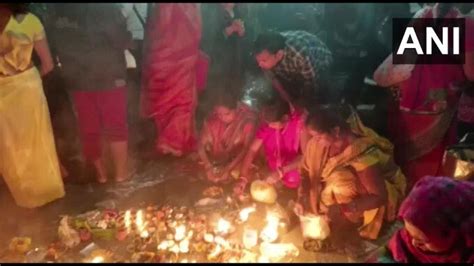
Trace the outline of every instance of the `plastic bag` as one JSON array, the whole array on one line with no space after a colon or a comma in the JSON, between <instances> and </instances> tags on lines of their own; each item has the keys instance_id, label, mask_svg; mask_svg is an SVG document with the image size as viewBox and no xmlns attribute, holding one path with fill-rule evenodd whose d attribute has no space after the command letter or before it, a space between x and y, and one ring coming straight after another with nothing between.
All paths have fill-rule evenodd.
<instances>
[{"instance_id":1,"label":"plastic bag","mask_svg":"<svg viewBox=\"0 0 474 266\"><path fill-rule=\"evenodd\" d=\"M58 235L60 240L63 244L69 248L75 247L76 246L80 244L81 240L79 235L78 232L73 229L69 226L69 218L70 217L66 216L61 219L59 228L58 229Z\"/></svg>"}]
</instances>

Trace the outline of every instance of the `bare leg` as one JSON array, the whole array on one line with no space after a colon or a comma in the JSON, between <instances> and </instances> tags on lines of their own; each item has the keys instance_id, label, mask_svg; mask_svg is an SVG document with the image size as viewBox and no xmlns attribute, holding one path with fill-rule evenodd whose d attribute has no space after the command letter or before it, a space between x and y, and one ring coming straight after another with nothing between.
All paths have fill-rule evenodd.
<instances>
[{"instance_id":1,"label":"bare leg","mask_svg":"<svg viewBox=\"0 0 474 266\"><path fill-rule=\"evenodd\" d=\"M111 152L115 168L115 179L117 182L121 182L125 181L128 177L128 142L126 141L119 141L115 142L110 142L110 144Z\"/></svg>"},{"instance_id":2,"label":"bare leg","mask_svg":"<svg viewBox=\"0 0 474 266\"><path fill-rule=\"evenodd\" d=\"M107 176L105 167L102 158L96 159L93 163L95 167L97 175L97 181L102 184L107 182Z\"/></svg>"}]
</instances>

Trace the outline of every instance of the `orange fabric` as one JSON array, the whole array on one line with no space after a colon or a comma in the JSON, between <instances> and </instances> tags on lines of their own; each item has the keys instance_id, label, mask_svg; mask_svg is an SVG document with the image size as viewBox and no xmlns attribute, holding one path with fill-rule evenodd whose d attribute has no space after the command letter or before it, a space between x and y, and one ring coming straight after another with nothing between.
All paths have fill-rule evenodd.
<instances>
[{"instance_id":1,"label":"orange fabric","mask_svg":"<svg viewBox=\"0 0 474 266\"><path fill-rule=\"evenodd\" d=\"M144 69L144 94L142 98L142 108L143 114L154 119L158 132L157 147L158 151L172 150L181 153L194 150L196 145L195 114L197 103L196 76L197 64L199 56L199 45L201 37L201 21L199 5L194 3L160 3L155 6L148 31L149 40Z\"/></svg>"}]
</instances>

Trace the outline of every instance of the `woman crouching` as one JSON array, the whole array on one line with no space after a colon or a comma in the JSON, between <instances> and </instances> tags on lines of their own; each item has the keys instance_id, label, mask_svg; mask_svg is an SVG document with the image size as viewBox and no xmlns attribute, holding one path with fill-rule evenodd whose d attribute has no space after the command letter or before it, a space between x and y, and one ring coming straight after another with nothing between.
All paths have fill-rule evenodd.
<instances>
[{"instance_id":1,"label":"woman crouching","mask_svg":"<svg viewBox=\"0 0 474 266\"><path fill-rule=\"evenodd\" d=\"M239 169L242 161L254 136L255 127L257 120L255 113L246 105L240 103L231 96L222 96L218 98L218 102L215 106L212 114L208 117L204 123L201 135L199 154L201 160L205 168L207 179L212 182L224 182L231 181L229 177L233 174L238 177L234 170Z\"/></svg>"},{"instance_id":2,"label":"woman crouching","mask_svg":"<svg viewBox=\"0 0 474 266\"><path fill-rule=\"evenodd\" d=\"M384 221L395 221L397 210L405 193L406 181L398 166L393 161L393 146L389 141L379 136L372 130L364 126L354 110L347 120L343 119L339 111L334 108L321 109L309 115L306 124L308 133L311 138L308 142L303 159L301 173L309 185L309 195L307 195L304 186L300 187L303 198L309 199L310 211L318 215L321 211L326 213L327 217L333 222L340 218L357 229L360 236L369 239L376 239ZM300 202L296 207L296 212L301 214L304 210Z\"/></svg>"}]
</instances>

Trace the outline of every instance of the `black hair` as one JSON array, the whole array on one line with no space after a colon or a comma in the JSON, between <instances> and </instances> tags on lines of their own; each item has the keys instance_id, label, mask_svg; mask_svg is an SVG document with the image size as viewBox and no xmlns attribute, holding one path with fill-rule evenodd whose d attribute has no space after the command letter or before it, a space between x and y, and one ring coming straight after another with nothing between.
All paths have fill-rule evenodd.
<instances>
[{"instance_id":1,"label":"black hair","mask_svg":"<svg viewBox=\"0 0 474 266\"><path fill-rule=\"evenodd\" d=\"M335 127L339 127L342 132L350 131L349 125L344 118L340 109L333 106L319 106L321 107L314 108L310 111L308 116L306 120L306 125L316 131L322 133L330 134Z\"/></svg>"},{"instance_id":2,"label":"black hair","mask_svg":"<svg viewBox=\"0 0 474 266\"><path fill-rule=\"evenodd\" d=\"M266 31L268 32L261 33L257 38L255 41L254 46L254 54L256 54L260 53L265 50L266 50L271 53L274 54L280 50L284 49L286 40L284 36L277 32L273 31Z\"/></svg>"},{"instance_id":3,"label":"black hair","mask_svg":"<svg viewBox=\"0 0 474 266\"><path fill-rule=\"evenodd\" d=\"M278 97L279 98L275 97L263 103L263 106L261 110L261 115L263 119L267 122L277 122L282 120L285 115L289 114L290 111L289 104Z\"/></svg>"},{"instance_id":4,"label":"black hair","mask_svg":"<svg viewBox=\"0 0 474 266\"><path fill-rule=\"evenodd\" d=\"M235 96L231 93L227 93L221 92L216 98L214 106L224 106L232 110L237 108L237 101L238 103L237 97L233 97Z\"/></svg>"},{"instance_id":5,"label":"black hair","mask_svg":"<svg viewBox=\"0 0 474 266\"><path fill-rule=\"evenodd\" d=\"M439 3L439 12L438 16L439 18L443 18L455 7L454 3L450 2L446 2L444 3Z\"/></svg>"},{"instance_id":6,"label":"black hair","mask_svg":"<svg viewBox=\"0 0 474 266\"><path fill-rule=\"evenodd\" d=\"M16 3L9 3L5 4L7 8L11 11L14 16L21 14L25 14L29 12L29 7L30 3L20 3L14 2Z\"/></svg>"}]
</instances>

